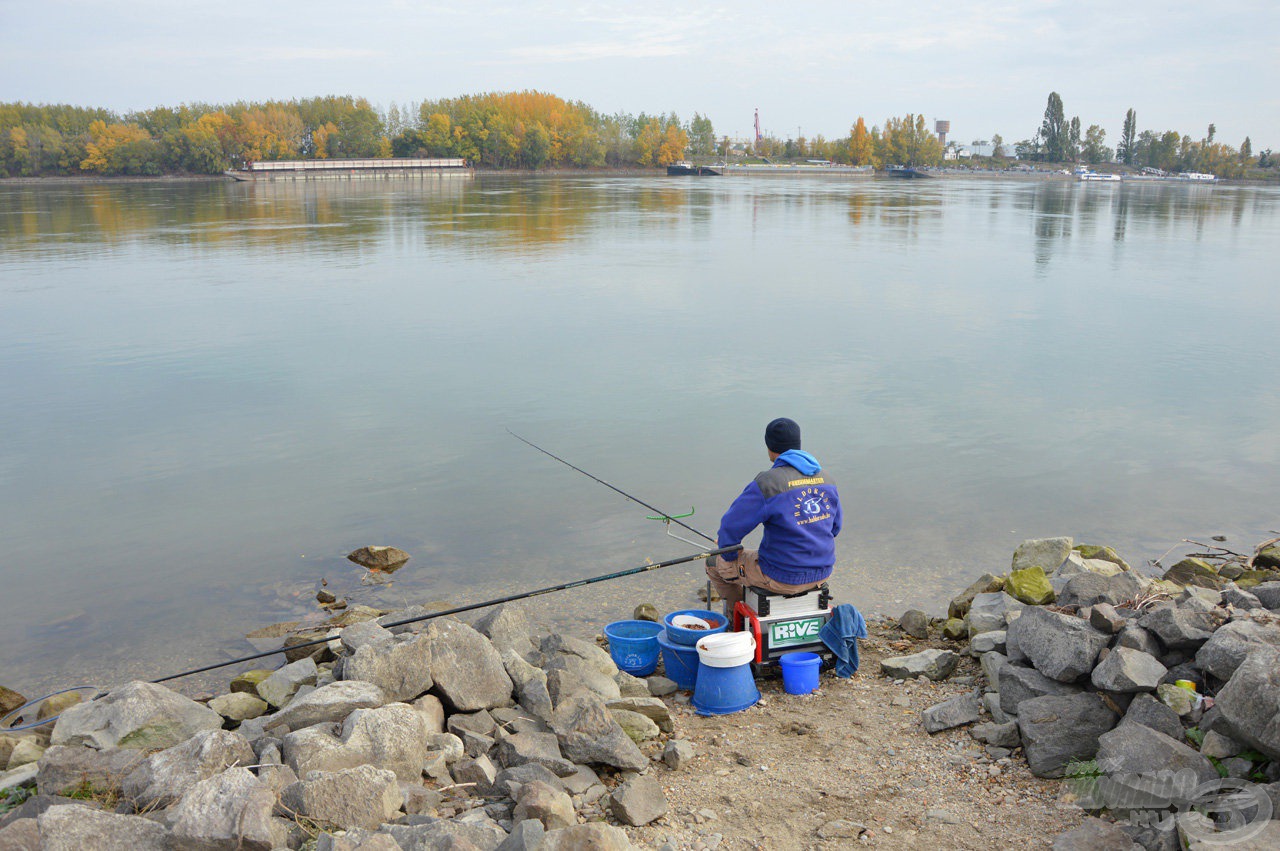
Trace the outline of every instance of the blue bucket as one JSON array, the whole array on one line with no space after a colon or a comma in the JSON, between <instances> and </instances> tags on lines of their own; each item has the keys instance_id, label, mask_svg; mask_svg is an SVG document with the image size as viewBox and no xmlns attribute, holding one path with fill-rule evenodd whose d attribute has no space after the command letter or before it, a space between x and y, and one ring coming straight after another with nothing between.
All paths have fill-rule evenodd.
<instances>
[{"instance_id":1,"label":"blue bucket","mask_svg":"<svg viewBox=\"0 0 1280 851\"><path fill-rule=\"evenodd\" d=\"M660 633L657 640L660 646L666 676L676 683L677 687L683 690L694 690L698 676L699 658L696 647L673 643L666 634Z\"/></svg>"},{"instance_id":2,"label":"blue bucket","mask_svg":"<svg viewBox=\"0 0 1280 851\"><path fill-rule=\"evenodd\" d=\"M667 636L674 644L694 646L699 639L707 635L726 631L728 625L728 621L724 614L705 610L682 610L672 612L664 616L664 621ZM695 630L682 628L672 624L672 618L681 615L686 615L700 618L712 625L710 629L704 630Z\"/></svg>"},{"instance_id":3,"label":"blue bucket","mask_svg":"<svg viewBox=\"0 0 1280 851\"><path fill-rule=\"evenodd\" d=\"M819 684L819 671L822 659L818 654L807 652L791 652L783 654L779 657L785 692L794 695L806 695L817 689Z\"/></svg>"},{"instance_id":4,"label":"blue bucket","mask_svg":"<svg viewBox=\"0 0 1280 851\"><path fill-rule=\"evenodd\" d=\"M608 640L610 655L616 665L623 671L634 676L647 676L653 673L656 668L659 652L658 636L664 629L663 625L651 621L635 620L627 620L608 624L604 629L604 634Z\"/></svg>"},{"instance_id":5,"label":"blue bucket","mask_svg":"<svg viewBox=\"0 0 1280 851\"><path fill-rule=\"evenodd\" d=\"M747 664L724 668L699 664L696 685L691 703L699 715L722 715L742 711L756 704L761 697L756 685L751 665Z\"/></svg>"}]
</instances>

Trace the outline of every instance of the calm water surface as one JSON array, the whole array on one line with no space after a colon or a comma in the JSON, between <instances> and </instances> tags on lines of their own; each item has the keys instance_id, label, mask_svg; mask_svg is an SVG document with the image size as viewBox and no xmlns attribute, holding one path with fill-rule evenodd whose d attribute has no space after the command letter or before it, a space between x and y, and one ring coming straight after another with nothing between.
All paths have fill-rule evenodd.
<instances>
[{"instance_id":1,"label":"calm water surface","mask_svg":"<svg viewBox=\"0 0 1280 851\"><path fill-rule=\"evenodd\" d=\"M208 184L0 187L0 683L23 690L162 673L248 651L244 631L309 614L320 578L350 600L385 606L432 600L471 601L689 553L641 509L510 438L507 427L672 513L698 508L690 522L714 534L720 512L766 461L760 435L768 419L787 414L803 424L806 445L840 481L847 514L835 589L866 611L938 606L977 571L1003 569L1022 538L1058 534L1115 546L1134 563L1157 556L1181 538L1224 533L1243 548L1280 526L1280 400L1275 339L1280 228L1276 189L951 179L905 182L836 179L480 178L469 181L251 185ZM541 600L538 616L603 625L642 599L688 605L701 573L692 565ZM368 587L342 554L365 543L398 544L415 557L389 587Z\"/></svg>"}]
</instances>

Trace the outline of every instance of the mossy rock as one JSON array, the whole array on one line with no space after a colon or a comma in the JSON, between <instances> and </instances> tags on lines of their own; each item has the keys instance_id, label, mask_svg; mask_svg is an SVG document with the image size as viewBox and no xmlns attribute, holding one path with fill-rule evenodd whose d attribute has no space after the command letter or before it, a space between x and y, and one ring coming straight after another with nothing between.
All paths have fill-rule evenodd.
<instances>
[{"instance_id":1,"label":"mossy rock","mask_svg":"<svg viewBox=\"0 0 1280 851\"><path fill-rule=\"evenodd\" d=\"M1023 603L1030 605L1044 605L1054 602L1056 595L1043 569L1037 565L1029 568L1012 571L1005 583L1004 589L1006 593Z\"/></svg>"},{"instance_id":2,"label":"mossy rock","mask_svg":"<svg viewBox=\"0 0 1280 851\"><path fill-rule=\"evenodd\" d=\"M988 573L982 576L953 599L949 604L948 613L948 618L963 618L967 613L974 597L978 594L996 592L1003 589L1005 580L1001 577Z\"/></svg>"},{"instance_id":3,"label":"mossy rock","mask_svg":"<svg viewBox=\"0 0 1280 851\"><path fill-rule=\"evenodd\" d=\"M961 618L956 618L952 617L947 619L941 630L943 637L949 640L958 641L966 639L968 635L968 628L966 622Z\"/></svg>"},{"instance_id":4,"label":"mossy rock","mask_svg":"<svg viewBox=\"0 0 1280 851\"><path fill-rule=\"evenodd\" d=\"M662 619L658 610L652 603L643 603L636 606L633 612L633 619L661 623Z\"/></svg>"},{"instance_id":5,"label":"mossy rock","mask_svg":"<svg viewBox=\"0 0 1280 851\"><path fill-rule=\"evenodd\" d=\"M37 712L37 720L43 720L60 714L67 709L82 702L82 695L77 692L68 692L46 698L41 704Z\"/></svg>"},{"instance_id":6,"label":"mossy rock","mask_svg":"<svg viewBox=\"0 0 1280 851\"><path fill-rule=\"evenodd\" d=\"M1280 580L1280 571L1270 570L1249 570L1243 572L1235 580L1236 585L1242 589L1246 589L1267 582Z\"/></svg>"},{"instance_id":7,"label":"mossy rock","mask_svg":"<svg viewBox=\"0 0 1280 851\"><path fill-rule=\"evenodd\" d=\"M229 689L230 693L246 693L256 697L258 684L270 676L275 671L268 669L256 669L239 674L230 681Z\"/></svg>"},{"instance_id":8,"label":"mossy rock","mask_svg":"<svg viewBox=\"0 0 1280 851\"><path fill-rule=\"evenodd\" d=\"M1112 547L1086 544L1080 544L1072 548L1085 559L1108 561L1117 565L1126 571L1132 570L1130 565L1122 559Z\"/></svg>"},{"instance_id":9,"label":"mossy rock","mask_svg":"<svg viewBox=\"0 0 1280 851\"><path fill-rule=\"evenodd\" d=\"M1192 557L1184 559L1173 566L1164 574L1163 578L1182 586L1192 585L1212 589L1222 589L1225 580L1219 576L1216 569L1209 563L1202 559Z\"/></svg>"},{"instance_id":10,"label":"mossy rock","mask_svg":"<svg viewBox=\"0 0 1280 851\"><path fill-rule=\"evenodd\" d=\"M1254 564L1256 568L1273 569L1280 569L1280 546L1273 546L1259 552L1254 559Z\"/></svg>"},{"instance_id":11,"label":"mossy rock","mask_svg":"<svg viewBox=\"0 0 1280 851\"><path fill-rule=\"evenodd\" d=\"M1240 563L1230 563L1222 566L1218 571L1218 575L1225 579L1232 580L1236 580L1245 572L1245 568Z\"/></svg>"}]
</instances>

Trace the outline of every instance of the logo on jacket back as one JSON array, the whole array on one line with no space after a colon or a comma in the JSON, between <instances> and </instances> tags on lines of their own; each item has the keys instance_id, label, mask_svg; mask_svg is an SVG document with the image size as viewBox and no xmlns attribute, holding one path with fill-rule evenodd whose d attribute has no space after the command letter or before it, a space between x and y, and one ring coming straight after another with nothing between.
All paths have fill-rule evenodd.
<instances>
[{"instance_id":1,"label":"logo on jacket back","mask_svg":"<svg viewBox=\"0 0 1280 851\"><path fill-rule=\"evenodd\" d=\"M802 489L797 493L793 507L793 515L798 525L803 525L831 518L832 507L827 492L819 488L811 487Z\"/></svg>"}]
</instances>

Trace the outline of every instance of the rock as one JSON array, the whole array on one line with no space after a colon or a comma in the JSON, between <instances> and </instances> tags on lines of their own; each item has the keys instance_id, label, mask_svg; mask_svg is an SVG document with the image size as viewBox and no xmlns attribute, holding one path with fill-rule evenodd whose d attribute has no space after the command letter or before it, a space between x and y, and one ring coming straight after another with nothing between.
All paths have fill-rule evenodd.
<instances>
[{"instance_id":1,"label":"rock","mask_svg":"<svg viewBox=\"0 0 1280 851\"><path fill-rule=\"evenodd\" d=\"M39 762L36 783L39 794L51 796L93 792L110 793L119 791L124 780L145 758L137 749L111 749L100 751L83 745L65 746L54 745L45 751Z\"/></svg>"},{"instance_id":2,"label":"rock","mask_svg":"<svg viewBox=\"0 0 1280 851\"><path fill-rule=\"evenodd\" d=\"M37 818L32 817L18 819L0 820L0 851L41 851L41 842ZM68 802L74 804L74 800Z\"/></svg>"},{"instance_id":3,"label":"rock","mask_svg":"<svg viewBox=\"0 0 1280 851\"><path fill-rule=\"evenodd\" d=\"M661 615L656 607L650 603L641 603L634 608L633 613L633 619L661 623L662 619Z\"/></svg>"},{"instance_id":4,"label":"rock","mask_svg":"<svg viewBox=\"0 0 1280 851\"><path fill-rule=\"evenodd\" d=\"M257 685L268 678L274 671L270 669L256 669L239 674L230 681L229 690L233 693L247 693L258 697Z\"/></svg>"},{"instance_id":5,"label":"rock","mask_svg":"<svg viewBox=\"0 0 1280 851\"><path fill-rule=\"evenodd\" d=\"M662 753L662 760L670 770L679 770L689 763L697 753L693 744L687 740L672 739L667 742Z\"/></svg>"},{"instance_id":6,"label":"rock","mask_svg":"<svg viewBox=\"0 0 1280 851\"><path fill-rule=\"evenodd\" d=\"M1223 604L1223 598L1221 590L1200 587L1192 585L1185 588L1177 599L1177 605L1182 606L1190 604L1193 610L1206 611Z\"/></svg>"},{"instance_id":7,"label":"rock","mask_svg":"<svg viewBox=\"0 0 1280 851\"><path fill-rule=\"evenodd\" d=\"M621 691L612 676L601 673L589 662L579 657L559 655L547 663L546 671L548 689L553 705L557 706L568 697L580 693L592 693L606 700L612 700L621 698Z\"/></svg>"},{"instance_id":8,"label":"rock","mask_svg":"<svg viewBox=\"0 0 1280 851\"><path fill-rule=\"evenodd\" d=\"M980 724L970 728L970 735L977 740L997 747L1014 748L1022 745L1017 723L1011 721L1003 723L990 723Z\"/></svg>"},{"instance_id":9,"label":"rock","mask_svg":"<svg viewBox=\"0 0 1280 851\"><path fill-rule=\"evenodd\" d=\"M519 703L538 719L549 722L553 711L552 699L548 689L547 674L541 669L530 664L514 649L508 648L501 651L501 658L505 671L513 684L516 697Z\"/></svg>"},{"instance_id":10,"label":"rock","mask_svg":"<svg viewBox=\"0 0 1280 851\"><path fill-rule=\"evenodd\" d=\"M315 686L318 673L315 661L308 657L288 664L277 670L258 684L258 694L272 706L278 708L285 706L303 685Z\"/></svg>"},{"instance_id":11,"label":"rock","mask_svg":"<svg viewBox=\"0 0 1280 851\"><path fill-rule=\"evenodd\" d=\"M1249 620L1230 622L1218 628L1196 653L1195 664L1199 669L1223 681L1228 681L1252 649L1261 647L1280 646L1280 626L1266 625Z\"/></svg>"},{"instance_id":12,"label":"rock","mask_svg":"<svg viewBox=\"0 0 1280 851\"><path fill-rule=\"evenodd\" d=\"M530 763L540 764L558 776L572 774L577 767L562 755L556 733L527 732L514 734L503 734L497 742L496 758L501 766L512 768Z\"/></svg>"},{"instance_id":13,"label":"rock","mask_svg":"<svg viewBox=\"0 0 1280 851\"><path fill-rule=\"evenodd\" d=\"M982 700L983 706L995 723L1006 723L1011 720L1015 720L1013 716L1003 711L1000 705L1000 694L997 692L988 692L983 695Z\"/></svg>"},{"instance_id":14,"label":"rock","mask_svg":"<svg viewBox=\"0 0 1280 851\"><path fill-rule=\"evenodd\" d=\"M611 710L624 710L642 714L655 723L660 731L667 734L674 732L674 723L668 706L660 699L647 696L642 697L625 697L607 702L605 707Z\"/></svg>"},{"instance_id":15,"label":"rock","mask_svg":"<svg viewBox=\"0 0 1280 851\"><path fill-rule=\"evenodd\" d=\"M1017 617L1026 605L1008 594L1002 591L975 595L971 603L967 617L968 629L970 637L993 631L1003 631L1010 622Z\"/></svg>"},{"instance_id":16,"label":"rock","mask_svg":"<svg viewBox=\"0 0 1280 851\"><path fill-rule=\"evenodd\" d=\"M662 697L673 694L678 690L678 686L674 681L662 676L652 676L647 679L650 694L655 697Z\"/></svg>"},{"instance_id":17,"label":"rock","mask_svg":"<svg viewBox=\"0 0 1280 851\"><path fill-rule=\"evenodd\" d=\"M1086 817L1080 825L1057 836L1052 845L1053 851L1142 851L1142 847L1133 842L1116 824L1093 817Z\"/></svg>"},{"instance_id":18,"label":"rock","mask_svg":"<svg viewBox=\"0 0 1280 851\"><path fill-rule=\"evenodd\" d=\"M956 618L949 618L944 623L940 631L943 637L948 640L955 641L963 640L968 634L968 627L967 623L964 619Z\"/></svg>"},{"instance_id":19,"label":"rock","mask_svg":"<svg viewBox=\"0 0 1280 851\"><path fill-rule=\"evenodd\" d=\"M1257 596L1249 592L1234 586L1227 586L1221 591L1222 602L1237 609L1246 610L1265 608Z\"/></svg>"},{"instance_id":20,"label":"rock","mask_svg":"<svg viewBox=\"0 0 1280 851\"><path fill-rule=\"evenodd\" d=\"M268 851L284 844L286 830L283 823L271 818L276 799L274 793L245 768L235 768L201 781L191 788L173 810L172 839L176 847L187 849L221 849L241 851Z\"/></svg>"},{"instance_id":21,"label":"rock","mask_svg":"<svg viewBox=\"0 0 1280 851\"><path fill-rule=\"evenodd\" d=\"M472 851L477 848L483 851L494 851L507 837L506 832L492 822L468 823L456 820L445 820L441 819L422 824L406 825L388 824L381 829L394 839L403 851L435 851L439 849L450 849L454 851Z\"/></svg>"},{"instance_id":22,"label":"rock","mask_svg":"<svg viewBox=\"0 0 1280 851\"><path fill-rule=\"evenodd\" d=\"M618 669L608 652L589 642L562 634L551 634L541 642L540 649L549 663L557 656L575 656L588 663L599 672L610 678L616 674ZM550 663L546 667L550 671Z\"/></svg>"},{"instance_id":23,"label":"rock","mask_svg":"<svg viewBox=\"0 0 1280 851\"><path fill-rule=\"evenodd\" d=\"M394 643L396 635L373 620L353 624L342 629L339 635L340 645L349 654L354 654L360 647L367 646L382 647Z\"/></svg>"},{"instance_id":24,"label":"rock","mask_svg":"<svg viewBox=\"0 0 1280 851\"><path fill-rule=\"evenodd\" d=\"M1027 700L1048 695L1066 695L1079 693L1079 687L1048 678L1034 669L1009 663L1000 668L1000 706L1003 711L1010 714L1017 714L1021 703Z\"/></svg>"},{"instance_id":25,"label":"rock","mask_svg":"<svg viewBox=\"0 0 1280 851\"><path fill-rule=\"evenodd\" d=\"M1008 663L1007 656L997 651L990 651L982 654L980 662L983 673L987 680L991 690L998 692L1000 687L999 680L1000 672Z\"/></svg>"},{"instance_id":26,"label":"rock","mask_svg":"<svg viewBox=\"0 0 1280 851\"><path fill-rule=\"evenodd\" d=\"M403 809L407 815L434 815L444 799L443 794L416 784L402 783L399 788L403 798Z\"/></svg>"},{"instance_id":27,"label":"rock","mask_svg":"<svg viewBox=\"0 0 1280 851\"><path fill-rule=\"evenodd\" d=\"M489 639L493 646L501 652L507 650L512 650L527 661L533 660L538 653L532 638L534 629L524 611L519 607L508 605L501 605L492 609L476 622L475 629L481 634Z\"/></svg>"},{"instance_id":28,"label":"rock","mask_svg":"<svg viewBox=\"0 0 1280 851\"><path fill-rule=\"evenodd\" d=\"M1273 759L1280 759L1280 648L1259 647L1250 651L1227 683L1218 693L1216 704L1231 736L1255 748Z\"/></svg>"},{"instance_id":29,"label":"rock","mask_svg":"<svg viewBox=\"0 0 1280 851\"><path fill-rule=\"evenodd\" d=\"M599 697L589 693L577 693L566 698L556 708L552 721L552 727L559 739L561 750L568 759L580 763L599 763L625 770L641 771L648 765L648 760L612 717Z\"/></svg>"},{"instance_id":30,"label":"rock","mask_svg":"<svg viewBox=\"0 0 1280 851\"><path fill-rule=\"evenodd\" d=\"M387 697L379 687L371 683L358 680L348 680L325 685L294 700L285 708L274 715L267 725L268 730L278 726L286 726L292 730L296 730L327 722L341 722L355 710L380 707L388 702Z\"/></svg>"},{"instance_id":31,"label":"rock","mask_svg":"<svg viewBox=\"0 0 1280 851\"><path fill-rule=\"evenodd\" d=\"M55 694L42 701L37 711L37 720L44 720L59 715L64 711L72 706L77 705L83 702L82 695L78 692L66 692L61 694Z\"/></svg>"},{"instance_id":32,"label":"rock","mask_svg":"<svg viewBox=\"0 0 1280 851\"><path fill-rule=\"evenodd\" d=\"M1243 746L1235 740L1216 731L1210 730L1205 734L1200 746L1200 753L1204 756L1220 760L1224 760L1238 755L1244 750Z\"/></svg>"},{"instance_id":33,"label":"rock","mask_svg":"<svg viewBox=\"0 0 1280 851\"><path fill-rule=\"evenodd\" d=\"M1254 559L1254 565L1261 568L1274 569L1280 568L1280 545L1273 545L1258 552Z\"/></svg>"},{"instance_id":34,"label":"rock","mask_svg":"<svg viewBox=\"0 0 1280 851\"><path fill-rule=\"evenodd\" d=\"M1092 606L1089 616L1090 625L1104 634L1118 634L1127 624L1128 620L1118 613L1112 604L1105 602L1098 602Z\"/></svg>"},{"instance_id":35,"label":"rock","mask_svg":"<svg viewBox=\"0 0 1280 851\"><path fill-rule=\"evenodd\" d=\"M898 623L900 629L913 638L922 640L928 638L928 631L929 617L922 611L914 609L904 612Z\"/></svg>"},{"instance_id":36,"label":"rock","mask_svg":"<svg viewBox=\"0 0 1280 851\"><path fill-rule=\"evenodd\" d=\"M132 851L166 851L170 848L168 832L164 826L152 820L138 816L109 813L78 804L51 807L37 817L41 846L46 851L83 851L87 849L128 849Z\"/></svg>"},{"instance_id":37,"label":"rock","mask_svg":"<svg viewBox=\"0 0 1280 851\"><path fill-rule=\"evenodd\" d=\"M548 831L577 824L573 803L564 791L546 782L534 780L522 785L517 794L515 808L511 818L517 822L527 819L537 819Z\"/></svg>"},{"instance_id":38,"label":"rock","mask_svg":"<svg viewBox=\"0 0 1280 851\"><path fill-rule=\"evenodd\" d=\"M496 781L497 770L488 756L483 755L479 757L461 760L454 765L452 772L455 781L460 784L472 784L474 788L474 794L487 796Z\"/></svg>"},{"instance_id":39,"label":"rock","mask_svg":"<svg viewBox=\"0 0 1280 851\"><path fill-rule=\"evenodd\" d=\"M496 795L504 795L514 800L519 789L523 785L536 780L550 785L558 789L565 789L563 781L548 768L535 762L528 762L509 768L504 768L497 773L493 782L492 792Z\"/></svg>"},{"instance_id":40,"label":"rock","mask_svg":"<svg viewBox=\"0 0 1280 851\"><path fill-rule=\"evenodd\" d=\"M1005 583L1005 592L1017 600L1028 605L1045 605L1054 601L1056 597L1053 587L1049 583L1045 570L1036 564L1028 567L1011 571Z\"/></svg>"},{"instance_id":41,"label":"rock","mask_svg":"<svg viewBox=\"0 0 1280 851\"><path fill-rule=\"evenodd\" d=\"M259 717L267 711L268 703L255 695L244 692L233 692L211 699L208 704L209 708L217 712L224 718L230 721L239 722Z\"/></svg>"},{"instance_id":42,"label":"rock","mask_svg":"<svg viewBox=\"0 0 1280 851\"><path fill-rule=\"evenodd\" d=\"M613 678L619 687L621 697L625 698L634 697L641 697L648 698L650 695L646 681L622 671Z\"/></svg>"},{"instance_id":43,"label":"rock","mask_svg":"<svg viewBox=\"0 0 1280 851\"><path fill-rule=\"evenodd\" d=\"M980 657L988 652L997 652L1003 654L1007 646L1006 642L1007 634L1005 630L996 630L975 635L970 639L970 654Z\"/></svg>"},{"instance_id":44,"label":"rock","mask_svg":"<svg viewBox=\"0 0 1280 851\"><path fill-rule=\"evenodd\" d=\"M569 827L547 832L541 844L537 846L537 851L630 851L633 847L622 829L608 825L602 822L593 822Z\"/></svg>"},{"instance_id":45,"label":"rock","mask_svg":"<svg viewBox=\"0 0 1280 851\"><path fill-rule=\"evenodd\" d=\"M1180 717L1188 717L1196 707L1196 695L1190 691L1170 683L1164 683L1157 687L1156 694L1158 700Z\"/></svg>"},{"instance_id":46,"label":"rock","mask_svg":"<svg viewBox=\"0 0 1280 851\"><path fill-rule=\"evenodd\" d=\"M497 847L497 851L537 851L542 845L546 831L544 825L539 820L530 818L519 821L514 824L508 837Z\"/></svg>"},{"instance_id":47,"label":"rock","mask_svg":"<svg viewBox=\"0 0 1280 851\"><path fill-rule=\"evenodd\" d=\"M38 761L47 749L35 737L26 737L21 739L14 745L6 764L6 770L13 770Z\"/></svg>"},{"instance_id":48,"label":"rock","mask_svg":"<svg viewBox=\"0 0 1280 851\"><path fill-rule=\"evenodd\" d=\"M1058 605L1084 607L1105 603L1115 606L1132 601L1142 590L1141 583L1135 574L1122 572L1108 577L1092 572L1085 572L1072 577L1066 582L1058 596Z\"/></svg>"},{"instance_id":49,"label":"rock","mask_svg":"<svg viewBox=\"0 0 1280 851\"><path fill-rule=\"evenodd\" d=\"M1121 723L1134 723L1142 725L1168 736L1176 741L1184 741L1184 729L1177 713L1150 695L1144 694L1136 697L1129 706Z\"/></svg>"},{"instance_id":50,"label":"rock","mask_svg":"<svg viewBox=\"0 0 1280 851\"><path fill-rule=\"evenodd\" d=\"M321 643L313 643L326 637L327 632L320 630L286 636L282 645L284 657L287 663L299 661L304 658L310 658L317 663L332 661L334 657L334 649L328 641Z\"/></svg>"},{"instance_id":51,"label":"rock","mask_svg":"<svg viewBox=\"0 0 1280 851\"><path fill-rule=\"evenodd\" d=\"M921 711L921 718L924 729L931 734L977 721L980 715L981 704L977 694L971 693L954 697Z\"/></svg>"},{"instance_id":52,"label":"rock","mask_svg":"<svg viewBox=\"0 0 1280 851\"><path fill-rule=\"evenodd\" d=\"M343 661L341 676L343 680L367 682L377 686L389 701L411 701L433 687L436 643L428 634L417 635L409 633L397 637L393 642L364 644Z\"/></svg>"},{"instance_id":53,"label":"rock","mask_svg":"<svg viewBox=\"0 0 1280 851\"><path fill-rule=\"evenodd\" d=\"M948 619L962 619L967 615L972 601L976 595L983 593L991 593L1000 591L1003 586L1004 580L987 572L957 596L951 600L948 610Z\"/></svg>"},{"instance_id":54,"label":"rock","mask_svg":"<svg viewBox=\"0 0 1280 851\"><path fill-rule=\"evenodd\" d=\"M1125 571L1131 570L1129 564L1119 556L1117 552L1110 546L1082 545L1076 545L1073 549L1085 560L1110 562Z\"/></svg>"},{"instance_id":55,"label":"rock","mask_svg":"<svg viewBox=\"0 0 1280 851\"><path fill-rule=\"evenodd\" d=\"M1137 809L1154 806L1162 808L1172 802L1176 806L1184 805L1194 798L1196 786L1219 780L1217 772L1209 760L1186 745L1141 724L1123 724L1100 737L1097 757L1098 767L1107 775L1099 790L1104 799L1123 800ZM1170 783L1169 778L1185 772L1195 780L1191 783Z\"/></svg>"},{"instance_id":56,"label":"rock","mask_svg":"<svg viewBox=\"0 0 1280 851\"><path fill-rule=\"evenodd\" d=\"M1251 593L1256 597L1265 608L1274 610L1280 609L1280 581L1271 581L1262 583L1253 586Z\"/></svg>"},{"instance_id":57,"label":"rock","mask_svg":"<svg viewBox=\"0 0 1280 851\"><path fill-rule=\"evenodd\" d=\"M50 743L57 745L87 745L102 750L118 747L145 750L167 748L184 741L202 730L220 729L224 720L218 713L162 686L136 681L112 691L105 697L69 708L57 719Z\"/></svg>"},{"instance_id":58,"label":"rock","mask_svg":"<svg viewBox=\"0 0 1280 851\"><path fill-rule=\"evenodd\" d=\"M1039 566L1045 574L1054 573L1063 563L1072 552L1073 540L1068 537L1053 537L1055 538L1029 539L1018 546L1013 556L1011 570L1016 571Z\"/></svg>"},{"instance_id":59,"label":"rock","mask_svg":"<svg viewBox=\"0 0 1280 851\"><path fill-rule=\"evenodd\" d=\"M429 734L426 742L431 751L440 752L446 757L446 761L451 764L463 758L465 754L465 748L461 739L451 733Z\"/></svg>"},{"instance_id":60,"label":"rock","mask_svg":"<svg viewBox=\"0 0 1280 851\"><path fill-rule=\"evenodd\" d=\"M660 732L656 724L649 718L639 713L623 709L609 709L610 714L632 740L638 744L659 736Z\"/></svg>"},{"instance_id":61,"label":"rock","mask_svg":"<svg viewBox=\"0 0 1280 851\"><path fill-rule=\"evenodd\" d=\"M1011 647L1016 643L1019 652L1025 655L1037 670L1049 677L1062 682L1072 682L1088 674L1092 671L1101 650L1109 644L1109 638L1091 627L1082 619L1036 607L1029 607L1008 628L1007 641Z\"/></svg>"},{"instance_id":62,"label":"rock","mask_svg":"<svg viewBox=\"0 0 1280 851\"><path fill-rule=\"evenodd\" d=\"M1146 653L1128 648L1119 647L1113 649L1093 671L1091 679L1094 686L1103 691L1129 693L1154 691L1168 670L1156 659Z\"/></svg>"},{"instance_id":63,"label":"rock","mask_svg":"<svg viewBox=\"0 0 1280 851\"><path fill-rule=\"evenodd\" d=\"M498 650L481 633L454 619L441 619L431 623L425 633L431 640L433 653L432 672L435 682L433 691L452 712L465 712L511 705L514 686L506 671Z\"/></svg>"},{"instance_id":64,"label":"rock","mask_svg":"<svg viewBox=\"0 0 1280 851\"><path fill-rule=\"evenodd\" d=\"M409 782L419 779L428 752L430 735L424 715L406 704L396 703L374 709L359 709L351 713L339 729L327 723L289 733L284 737L283 759L301 778L314 769L333 772L363 764L371 764L394 772L402 781Z\"/></svg>"},{"instance_id":65,"label":"rock","mask_svg":"<svg viewBox=\"0 0 1280 851\"><path fill-rule=\"evenodd\" d=\"M392 572L403 566L411 558L408 553L395 547L376 545L372 545L356 549L347 555L348 560L366 568L380 570L386 572Z\"/></svg>"},{"instance_id":66,"label":"rock","mask_svg":"<svg viewBox=\"0 0 1280 851\"><path fill-rule=\"evenodd\" d=\"M256 760L254 750L243 737L235 733L222 730L202 731L184 743L148 756L124 778L121 794L139 809L166 807L178 801L199 782L219 774L232 767L253 765Z\"/></svg>"},{"instance_id":67,"label":"rock","mask_svg":"<svg viewBox=\"0 0 1280 851\"><path fill-rule=\"evenodd\" d=\"M343 828L360 827L372 830L395 818L404 800L394 773L367 764L335 772L314 771L307 774L305 779L286 787L281 796L281 802L289 810L324 824Z\"/></svg>"},{"instance_id":68,"label":"rock","mask_svg":"<svg viewBox=\"0 0 1280 851\"><path fill-rule=\"evenodd\" d=\"M637 776L620 784L611 795L609 803L610 811L618 820L626 824L637 827L651 823L668 812L668 805L660 784L652 778L645 776Z\"/></svg>"},{"instance_id":69,"label":"rock","mask_svg":"<svg viewBox=\"0 0 1280 851\"><path fill-rule=\"evenodd\" d=\"M925 678L935 681L946 679L955 669L959 661L959 656L952 651L937 649L928 649L912 655L887 658L880 661L882 673L892 679L906 679Z\"/></svg>"},{"instance_id":70,"label":"rock","mask_svg":"<svg viewBox=\"0 0 1280 851\"><path fill-rule=\"evenodd\" d=\"M1217 589L1221 587L1223 582L1211 564L1199 558L1185 558L1166 571L1162 578L1180 586L1195 585L1202 587Z\"/></svg>"},{"instance_id":71,"label":"rock","mask_svg":"<svg viewBox=\"0 0 1280 851\"><path fill-rule=\"evenodd\" d=\"M1069 762L1090 760L1097 751L1100 736L1115 727L1118 719L1098 695L1078 693L1069 695L1048 695L1024 701L1019 706L1018 726L1028 764L1033 774L1039 777L1054 778L1062 777Z\"/></svg>"}]
</instances>

